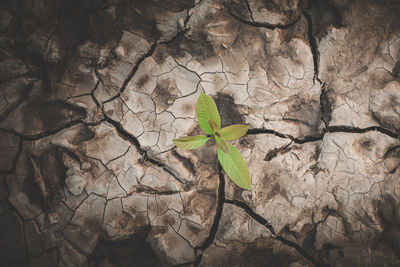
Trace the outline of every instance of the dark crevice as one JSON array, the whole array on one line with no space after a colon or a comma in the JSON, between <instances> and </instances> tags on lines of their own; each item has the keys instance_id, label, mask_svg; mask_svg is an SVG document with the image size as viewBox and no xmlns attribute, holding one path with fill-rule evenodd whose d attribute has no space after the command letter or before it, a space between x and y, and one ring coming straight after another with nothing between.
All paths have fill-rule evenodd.
<instances>
[{"instance_id":1,"label":"dark crevice","mask_svg":"<svg viewBox=\"0 0 400 267\"><path fill-rule=\"evenodd\" d=\"M142 160L145 161L152 163L152 164L162 168L165 171L175 178L178 182L182 184L186 184L167 166L163 163L149 156L146 150L142 148L138 140L137 140L135 136L134 136L124 129L122 125L118 122L113 120L106 115L105 116L105 121L111 124L115 128L118 133L123 139L127 140L132 144L133 144L142 156Z\"/></svg>"},{"instance_id":2,"label":"dark crevice","mask_svg":"<svg viewBox=\"0 0 400 267\"><path fill-rule=\"evenodd\" d=\"M387 129L380 126L374 126L363 128L348 126L338 125L340 126L329 126L325 128L323 133L321 134L309 136L300 139L288 134L281 133L277 131L270 129L263 129L257 128L253 129L249 129L246 135L265 134L270 134L275 135L281 138L291 139L290 140L297 144L301 144L318 141L321 141L326 133L355 133L359 134L374 131L379 132L386 135L396 139L400 139L400 135L397 134Z\"/></svg>"},{"instance_id":3,"label":"dark crevice","mask_svg":"<svg viewBox=\"0 0 400 267\"><path fill-rule=\"evenodd\" d=\"M327 127L326 132L335 133L335 132L354 133L364 133L372 131L376 131L391 137L393 138L400 139L400 135L397 134L393 132L386 128L379 126L373 126L365 128L361 128L348 126L331 126Z\"/></svg>"},{"instance_id":4,"label":"dark crevice","mask_svg":"<svg viewBox=\"0 0 400 267\"><path fill-rule=\"evenodd\" d=\"M98 79L98 80L95 85L93 89L90 91L90 95L97 107L100 107L101 106L99 101L98 100L95 95L95 92L100 84L100 83L103 84L103 82L101 78L101 77L97 71L98 70L94 70L95 74Z\"/></svg>"},{"instance_id":5,"label":"dark crevice","mask_svg":"<svg viewBox=\"0 0 400 267\"><path fill-rule=\"evenodd\" d=\"M68 243L71 247L79 253L85 256L90 256L87 254L88 253L84 251L82 247L81 247L77 244L71 240L71 241L66 238L63 240Z\"/></svg>"},{"instance_id":6,"label":"dark crevice","mask_svg":"<svg viewBox=\"0 0 400 267\"><path fill-rule=\"evenodd\" d=\"M205 239L203 243L195 248L195 254L197 255L196 259L193 264L195 265L193 266L198 266L200 264L204 250L206 250L213 242L217 233L219 225L222 216L224 201L225 203L225 180L221 165L218 162L218 168L217 166L219 180L217 200L216 214L215 215L213 223L210 230L209 236Z\"/></svg>"},{"instance_id":7,"label":"dark crevice","mask_svg":"<svg viewBox=\"0 0 400 267\"><path fill-rule=\"evenodd\" d=\"M81 119L76 119L78 120L73 120L58 128L50 130L45 131L37 134L31 135L26 135L15 131L10 129L2 128L0 126L0 130L14 135L21 138L22 140L27 141L36 141L43 138L56 134L63 130L67 129L78 124L81 124L85 126L95 126L99 125L105 121L105 119L101 119L95 122L85 122Z\"/></svg>"},{"instance_id":8,"label":"dark crevice","mask_svg":"<svg viewBox=\"0 0 400 267\"><path fill-rule=\"evenodd\" d=\"M253 11L252 13L251 7L248 0L245 0L246 5L248 10L250 14L250 16L253 22L255 21L253 15Z\"/></svg>"},{"instance_id":9,"label":"dark crevice","mask_svg":"<svg viewBox=\"0 0 400 267\"><path fill-rule=\"evenodd\" d=\"M319 71L319 52L317 43L313 33L313 24L311 16L307 11L303 11L303 14L307 21L307 34L310 47L313 56L314 70L314 82L317 77L318 79Z\"/></svg>"},{"instance_id":10,"label":"dark crevice","mask_svg":"<svg viewBox=\"0 0 400 267\"><path fill-rule=\"evenodd\" d=\"M93 252L88 257L89 266L161 266L158 256L154 252L154 251L146 241L147 237L151 231L150 225L145 227L141 227L133 234L121 240L110 240L104 237L100 237Z\"/></svg>"},{"instance_id":11,"label":"dark crevice","mask_svg":"<svg viewBox=\"0 0 400 267\"><path fill-rule=\"evenodd\" d=\"M380 116L379 115L378 113L371 111L373 110L368 110L370 111L369 113L374 120L381 126L378 126L379 128L384 129L387 131L391 132L391 131L387 129L394 129L398 137L399 135L400 137L400 130L398 129L397 128L394 123L390 122L387 121ZM392 134L394 134L393 131ZM395 103L394 105L396 105Z\"/></svg>"},{"instance_id":12,"label":"dark crevice","mask_svg":"<svg viewBox=\"0 0 400 267\"><path fill-rule=\"evenodd\" d=\"M329 265L321 263L314 259L314 257L310 255L307 251L297 244L281 236L276 236L275 232L271 224L264 218L260 215L253 211L246 203L236 200L231 200L227 199L226 198L225 203L231 204L241 208L252 218L262 225L263 225L271 232L272 236L272 238L281 242L281 243L293 248L294 249L305 258L309 260L311 262L316 266L329 266Z\"/></svg>"},{"instance_id":13,"label":"dark crevice","mask_svg":"<svg viewBox=\"0 0 400 267\"><path fill-rule=\"evenodd\" d=\"M390 155L393 153L395 153L395 151L400 149L400 145L395 145L397 146L392 147L387 150L382 158L385 159Z\"/></svg>"},{"instance_id":14,"label":"dark crevice","mask_svg":"<svg viewBox=\"0 0 400 267\"><path fill-rule=\"evenodd\" d=\"M173 190L165 191L158 191L151 188L138 187L134 192L137 193L155 194L160 195L172 195L180 193L180 191Z\"/></svg>"},{"instance_id":15,"label":"dark crevice","mask_svg":"<svg viewBox=\"0 0 400 267\"><path fill-rule=\"evenodd\" d=\"M38 140L52 135L56 134L61 131L71 127L78 124L82 123L82 119L77 119L71 121L60 127L55 129L45 131L37 134L29 135L22 134L10 129L2 128L0 128L0 130L10 133L23 139L23 140L32 141Z\"/></svg>"},{"instance_id":16,"label":"dark crevice","mask_svg":"<svg viewBox=\"0 0 400 267\"><path fill-rule=\"evenodd\" d=\"M29 135L23 134L10 129L0 127L0 131L3 131L14 135L21 138L22 140L27 141L36 141L40 139L45 138L49 136L54 135L64 130L76 125L81 124L87 126L95 126L100 124L105 121L105 119L101 119L96 122L85 122L81 119L77 119L69 122L60 127L42 132L37 134Z\"/></svg>"},{"instance_id":17,"label":"dark crevice","mask_svg":"<svg viewBox=\"0 0 400 267\"><path fill-rule=\"evenodd\" d=\"M276 24L272 24L264 22L250 21L244 19L232 13L230 9L230 11L229 14L234 18L242 23L250 26L257 27L265 28L273 30L276 29L288 29L300 20L301 16L300 16L291 22L287 24L282 24L280 23Z\"/></svg>"},{"instance_id":18,"label":"dark crevice","mask_svg":"<svg viewBox=\"0 0 400 267\"><path fill-rule=\"evenodd\" d=\"M276 234L271 224L264 218L260 215L256 213L244 202L232 199L225 199L225 203L231 204L241 208L251 217L261 224L268 228L272 235L275 236Z\"/></svg>"},{"instance_id":19,"label":"dark crevice","mask_svg":"<svg viewBox=\"0 0 400 267\"><path fill-rule=\"evenodd\" d=\"M310 13L313 7L310 0L307 10L303 10L303 15L307 22L307 33L309 44L313 58L314 70L313 82L317 81L321 86L320 103L321 119L324 123L327 128L331 119L332 105L329 99L328 91L327 90L326 85L323 81L319 79L319 64L320 56L318 46L314 32L314 26L312 17Z\"/></svg>"},{"instance_id":20,"label":"dark crevice","mask_svg":"<svg viewBox=\"0 0 400 267\"><path fill-rule=\"evenodd\" d=\"M274 149L269 151L264 158L264 161L270 161L277 156L278 156L278 152L280 155L281 150L282 152L283 147L278 147L280 148L274 148Z\"/></svg>"},{"instance_id":21,"label":"dark crevice","mask_svg":"<svg viewBox=\"0 0 400 267\"><path fill-rule=\"evenodd\" d=\"M393 68L392 73L392 74L395 78L400 79L400 60L399 61L398 60Z\"/></svg>"},{"instance_id":22,"label":"dark crevice","mask_svg":"<svg viewBox=\"0 0 400 267\"><path fill-rule=\"evenodd\" d=\"M279 155L283 154L289 150L290 150L289 145L290 147L291 143L288 144L281 147L276 148L272 150L267 153L264 159L266 161L271 161L271 160Z\"/></svg>"},{"instance_id":23,"label":"dark crevice","mask_svg":"<svg viewBox=\"0 0 400 267\"><path fill-rule=\"evenodd\" d=\"M195 166L192 161L188 158L181 156L176 150L172 150L172 155L180 161L182 162L184 167L194 175L196 174L196 170Z\"/></svg>"},{"instance_id":24,"label":"dark crevice","mask_svg":"<svg viewBox=\"0 0 400 267\"><path fill-rule=\"evenodd\" d=\"M250 135L259 134L270 134L275 135L281 138L284 138L292 140L294 143L299 144L303 144L305 143L318 141L322 140L323 136L323 134L312 136L306 136L306 137L302 139L294 137L291 135L281 133L274 130L268 129L261 129L257 128L255 129L249 129L247 133L245 133Z\"/></svg>"},{"instance_id":25,"label":"dark crevice","mask_svg":"<svg viewBox=\"0 0 400 267\"><path fill-rule=\"evenodd\" d=\"M321 118L325 125L325 127L328 127L331 119L332 105L332 104L329 99L329 92L326 88L326 84L321 82L317 77L317 79L321 85L320 105L321 113Z\"/></svg>"},{"instance_id":26,"label":"dark crevice","mask_svg":"<svg viewBox=\"0 0 400 267\"><path fill-rule=\"evenodd\" d=\"M42 55L37 54L33 53L32 56L33 61L36 62L39 70L38 76L41 81L42 81L44 93L45 96L50 96L52 91L52 88L49 73L49 67Z\"/></svg>"},{"instance_id":27,"label":"dark crevice","mask_svg":"<svg viewBox=\"0 0 400 267\"><path fill-rule=\"evenodd\" d=\"M316 260L302 248L302 247L295 243L289 240L288 240L281 236L277 236L275 239L290 247L291 247L298 251L303 257L307 259L311 262L316 266L327 267L331 265L327 264L321 263Z\"/></svg>"}]
</instances>

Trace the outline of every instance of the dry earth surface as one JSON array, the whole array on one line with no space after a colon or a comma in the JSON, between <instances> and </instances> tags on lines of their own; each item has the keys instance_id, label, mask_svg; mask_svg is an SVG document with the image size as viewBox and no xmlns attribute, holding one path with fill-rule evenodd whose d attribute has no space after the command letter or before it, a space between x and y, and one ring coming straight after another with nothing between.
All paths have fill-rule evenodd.
<instances>
[{"instance_id":1,"label":"dry earth surface","mask_svg":"<svg viewBox=\"0 0 400 267\"><path fill-rule=\"evenodd\" d=\"M138 0L134 1L116 0L2 0L0 7L0 266L400 266L400 2L387 0L330 0L318 1L284 0ZM177 149L171 141L175 138L201 133L195 118L195 102L202 91L214 98L221 113L223 125L245 123L251 125L248 135L232 143L239 148L248 163L252 179L252 191L242 190L234 185L217 164L215 143L190 152Z\"/></svg>"}]
</instances>

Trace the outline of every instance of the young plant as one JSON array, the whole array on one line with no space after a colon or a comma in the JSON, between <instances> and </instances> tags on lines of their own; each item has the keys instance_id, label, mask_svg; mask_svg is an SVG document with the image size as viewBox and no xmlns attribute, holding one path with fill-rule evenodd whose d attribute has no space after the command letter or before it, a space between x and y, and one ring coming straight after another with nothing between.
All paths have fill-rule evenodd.
<instances>
[{"instance_id":1,"label":"young plant","mask_svg":"<svg viewBox=\"0 0 400 267\"><path fill-rule=\"evenodd\" d=\"M173 140L174 144L178 147L189 150L201 147L210 139L214 139L218 147L218 159L225 172L236 185L244 189L250 190L251 180L247 165L238 149L225 141L228 141L237 139L245 135L249 128L249 125L231 125L221 129L221 121L219 113L215 103L211 97L203 93L201 93L197 101L196 108L196 114L199 126L207 135L190 136Z\"/></svg>"}]
</instances>

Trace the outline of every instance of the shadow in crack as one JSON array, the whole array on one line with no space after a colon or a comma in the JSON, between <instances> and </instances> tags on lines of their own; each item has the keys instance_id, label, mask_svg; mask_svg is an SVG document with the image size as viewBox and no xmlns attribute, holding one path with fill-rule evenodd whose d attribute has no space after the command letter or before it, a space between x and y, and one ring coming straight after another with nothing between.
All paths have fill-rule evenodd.
<instances>
[{"instance_id":1,"label":"shadow in crack","mask_svg":"<svg viewBox=\"0 0 400 267\"><path fill-rule=\"evenodd\" d=\"M244 123L244 119L243 115L239 112L235 103L234 102L234 98L228 95L222 94L218 94L215 100L217 104L217 105L221 118L222 127L228 126L234 124L242 124Z\"/></svg>"},{"instance_id":2,"label":"shadow in crack","mask_svg":"<svg viewBox=\"0 0 400 267\"><path fill-rule=\"evenodd\" d=\"M400 222L399 205L398 201L394 199L391 195L385 195L379 200L375 201L375 205L377 209L377 214L380 221L382 228L383 226L382 241L395 253L396 257L400 259L400 228L399 224Z\"/></svg>"},{"instance_id":3,"label":"shadow in crack","mask_svg":"<svg viewBox=\"0 0 400 267\"><path fill-rule=\"evenodd\" d=\"M110 240L100 239L93 253L89 257L89 266L116 266L123 267L136 266L134 267L162 266L158 258L150 246L145 241L146 236L150 229L149 227L135 234L130 239L112 241Z\"/></svg>"}]
</instances>

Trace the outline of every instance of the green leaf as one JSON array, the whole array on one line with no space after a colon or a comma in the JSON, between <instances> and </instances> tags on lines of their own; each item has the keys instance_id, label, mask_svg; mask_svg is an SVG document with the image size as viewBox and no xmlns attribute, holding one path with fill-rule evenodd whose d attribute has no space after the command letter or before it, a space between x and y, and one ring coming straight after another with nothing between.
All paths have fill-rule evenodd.
<instances>
[{"instance_id":1,"label":"green leaf","mask_svg":"<svg viewBox=\"0 0 400 267\"><path fill-rule=\"evenodd\" d=\"M219 130L218 132L224 140L234 140L239 138L245 135L249 128L249 125L230 125Z\"/></svg>"},{"instance_id":2,"label":"green leaf","mask_svg":"<svg viewBox=\"0 0 400 267\"><path fill-rule=\"evenodd\" d=\"M173 140L174 144L178 147L189 150L192 149L198 148L204 145L210 138L206 136L200 135L196 136L190 136Z\"/></svg>"},{"instance_id":3,"label":"green leaf","mask_svg":"<svg viewBox=\"0 0 400 267\"><path fill-rule=\"evenodd\" d=\"M217 126L218 130L221 126L221 121L219 113L215 103L211 97L203 93L201 93L197 101L196 108L196 114L199 125L201 129L205 132L209 134L213 134L213 132L210 126L208 121L210 120L215 122Z\"/></svg>"},{"instance_id":4,"label":"green leaf","mask_svg":"<svg viewBox=\"0 0 400 267\"><path fill-rule=\"evenodd\" d=\"M223 140L218 134L214 136L218 147L219 148L225 153L229 154L230 152L230 148L228 143L224 140Z\"/></svg>"},{"instance_id":5,"label":"green leaf","mask_svg":"<svg viewBox=\"0 0 400 267\"><path fill-rule=\"evenodd\" d=\"M208 122L212 131L212 134L215 134L219 129L217 125L214 121L210 120Z\"/></svg>"},{"instance_id":6,"label":"green leaf","mask_svg":"<svg viewBox=\"0 0 400 267\"><path fill-rule=\"evenodd\" d=\"M230 148L230 153L228 154L224 153L218 146L218 158L221 165L225 172L236 185L244 189L250 190L251 186L251 180L249 172L247 165L238 149L230 144L228 144Z\"/></svg>"}]
</instances>

